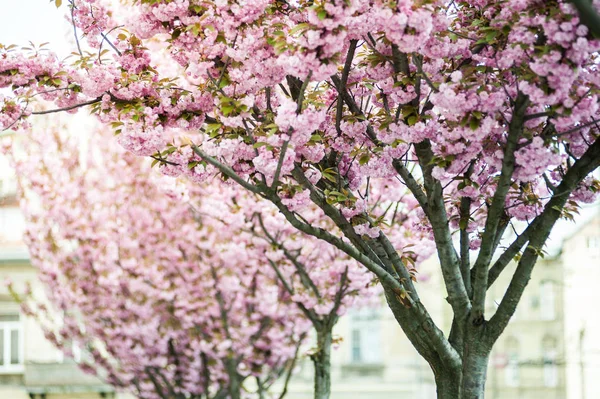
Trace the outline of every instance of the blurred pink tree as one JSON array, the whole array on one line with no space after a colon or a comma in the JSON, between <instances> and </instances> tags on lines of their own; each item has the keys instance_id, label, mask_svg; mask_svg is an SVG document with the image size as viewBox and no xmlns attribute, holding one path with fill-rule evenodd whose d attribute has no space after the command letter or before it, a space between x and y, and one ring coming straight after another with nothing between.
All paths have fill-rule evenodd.
<instances>
[{"instance_id":1,"label":"blurred pink tree","mask_svg":"<svg viewBox=\"0 0 600 399\"><path fill-rule=\"evenodd\" d=\"M142 398L218 398L263 397L278 378L285 378L283 397L303 342L312 324L317 332L317 347L311 351L320 377L329 379L329 358L333 339L332 328L346 308L358 299L364 304L372 296L371 277L346 256L317 240L298 237L272 207L227 184L195 185L157 174L146 161L122 150L101 131L95 131L87 142L56 129L33 130L25 143L17 139L10 150L21 186L21 206L27 218L27 243L42 280L47 285L50 305L31 296L23 298L25 310L42 321L47 337L69 355L73 343L88 350L91 357L79 365L115 386L130 391ZM62 323L52 322L61 314Z\"/></svg>"}]
</instances>

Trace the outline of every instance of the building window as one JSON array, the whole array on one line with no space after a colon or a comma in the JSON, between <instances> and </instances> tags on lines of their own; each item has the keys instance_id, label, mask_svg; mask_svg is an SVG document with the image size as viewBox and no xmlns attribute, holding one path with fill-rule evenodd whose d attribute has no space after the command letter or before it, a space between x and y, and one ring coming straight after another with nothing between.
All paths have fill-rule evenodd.
<instances>
[{"instance_id":1,"label":"building window","mask_svg":"<svg viewBox=\"0 0 600 399\"><path fill-rule=\"evenodd\" d=\"M353 328L351 337L352 341L352 346L351 359L352 363L358 363L362 362L361 345L361 341L360 330L356 329L354 329Z\"/></svg>"},{"instance_id":2,"label":"building window","mask_svg":"<svg viewBox=\"0 0 600 399\"><path fill-rule=\"evenodd\" d=\"M520 375L519 364L519 344L516 338L512 337L508 337L506 341L507 364L505 370L505 384L510 387L515 387L519 386Z\"/></svg>"},{"instance_id":3,"label":"building window","mask_svg":"<svg viewBox=\"0 0 600 399\"><path fill-rule=\"evenodd\" d=\"M351 348L350 359L351 363L370 364L378 364L382 363L381 345L381 320L377 309L363 308L365 309L354 310L350 312L351 338Z\"/></svg>"},{"instance_id":4,"label":"building window","mask_svg":"<svg viewBox=\"0 0 600 399\"><path fill-rule=\"evenodd\" d=\"M19 319L19 315L0 315L0 373L21 372L23 371L23 348L22 327Z\"/></svg>"},{"instance_id":5,"label":"building window","mask_svg":"<svg viewBox=\"0 0 600 399\"><path fill-rule=\"evenodd\" d=\"M558 384L557 355L557 346L556 339L547 335L543 340L542 344L543 364L543 376L544 386L549 387L556 387Z\"/></svg>"},{"instance_id":6,"label":"building window","mask_svg":"<svg viewBox=\"0 0 600 399\"><path fill-rule=\"evenodd\" d=\"M587 248L589 252L592 257L596 257L600 256L600 236L588 236L586 240Z\"/></svg>"},{"instance_id":7,"label":"building window","mask_svg":"<svg viewBox=\"0 0 600 399\"><path fill-rule=\"evenodd\" d=\"M73 341L69 344L65 345L68 357L68 358L72 359L75 363L81 363L82 359L82 350L78 343ZM65 352L60 348L57 355L57 362L62 364L65 360Z\"/></svg>"},{"instance_id":8,"label":"building window","mask_svg":"<svg viewBox=\"0 0 600 399\"><path fill-rule=\"evenodd\" d=\"M540 287L540 316L542 320L554 320L556 316L556 312L555 305L556 301L555 294L555 284L551 281L542 281Z\"/></svg>"},{"instance_id":9,"label":"building window","mask_svg":"<svg viewBox=\"0 0 600 399\"><path fill-rule=\"evenodd\" d=\"M80 363L82 358L82 351L80 346L75 342L73 342L72 347L72 356L73 360L77 363Z\"/></svg>"}]
</instances>

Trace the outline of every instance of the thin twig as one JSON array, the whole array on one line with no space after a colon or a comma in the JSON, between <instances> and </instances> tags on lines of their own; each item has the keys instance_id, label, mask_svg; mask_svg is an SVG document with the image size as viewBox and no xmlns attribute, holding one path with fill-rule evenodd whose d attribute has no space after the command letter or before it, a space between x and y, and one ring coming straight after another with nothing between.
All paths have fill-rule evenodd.
<instances>
[{"instance_id":1,"label":"thin twig","mask_svg":"<svg viewBox=\"0 0 600 399\"><path fill-rule=\"evenodd\" d=\"M71 20L73 27L73 31L78 51L81 57L83 55L77 34L77 30L74 17L74 9L76 8L74 0L73 0L69 3L71 3Z\"/></svg>"},{"instance_id":2,"label":"thin twig","mask_svg":"<svg viewBox=\"0 0 600 399\"><path fill-rule=\"evenodd\" d=\"M117 29L123 26L124 25L122 25L111 28L106 34L102 34L103 39L100 43L98 53L98 60L101 62L100 58L104 41L107 41L111 46L117 53L120 57L121 54L111 42L107 39L107 35L108 35L116 29Z\"/></svg>"},{"instance_id":3,"label":"thin twig","mask_svg":"<svg viewBox=\"0 0 600 399\"><path fill-rule=\"evenodd\" d=\"M67 111L85 106L97 103L101 101L102 101L102 96L101 96L92 100L74 105L61 108L42 111L40 111L32 112L31 115L41 115L60 112Z\"/></svg>"},{"instance_id":4,"label":"thin twig","mask_svg":"<svg viewBox=\"0 0 600 399\"><path fill-rule=\"evenodd\" d=\"M101 35L103 38L113 49L119 56L122 56L122 54L114 45L108 38L104 33L101 33Z\"/></svg>"}]
</instances>

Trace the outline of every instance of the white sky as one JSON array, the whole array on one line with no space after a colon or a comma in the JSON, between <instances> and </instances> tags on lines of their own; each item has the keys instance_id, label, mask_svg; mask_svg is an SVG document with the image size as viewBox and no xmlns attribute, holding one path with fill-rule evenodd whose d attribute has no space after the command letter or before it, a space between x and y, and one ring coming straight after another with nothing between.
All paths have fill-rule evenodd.
<instances>
[{"instance_id":1,"label":"white sky","mask_svg":"<svg viewBox=\"0 0 600 399\"><path fill-rule=\"evenodd\" d=\"M58 10L50 0L0 0L0 42L4 45L15 44L21 46L29 46L30 41L37 45L48 42L47 48L57 53L60 58L66 58L74 49L74 41L71 28L64 16L68 11L65 0ZM0 157L0 180L13 174L9 169L7 160Z\"/></svg>"},{"instance_id":2,"label":"white sky","mask_svg":"<svg viewBox=\"0 0 600 399\"><path fill-rule=\"evenodd\" d=\"M51 43L47 46L57 53L62 59L71 53L73 40L71 28L64 17L68 10L66 5L67 1L63 1L63 5L57 10L54 3L47 0L0 0L0 43L7 45L14 44L25 46L31 41L37 45L46 42Z\"/></svg>"}]
</instances>

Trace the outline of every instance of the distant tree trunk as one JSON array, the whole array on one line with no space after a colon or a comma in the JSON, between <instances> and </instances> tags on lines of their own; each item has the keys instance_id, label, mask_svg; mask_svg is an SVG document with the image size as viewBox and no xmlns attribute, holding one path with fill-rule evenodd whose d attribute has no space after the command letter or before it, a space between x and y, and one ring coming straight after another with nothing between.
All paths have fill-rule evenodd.
<instances>
[{"instance_id":1,"label":"distant tree trunk","mask_svg":"<svg viewBox=\"0 0 600 399\"><path fill-rule=\"evenodd\" d=\"M242 386L240 377L237 371L237 363L232 359L228 359L226 362L226 368L228 372L229 380L228 388L229 398L232 399L241 399L241 392Z\"/></svg>"},{"instance_id":2,"label":"distant tree trunk","mask_svg":"<svg viewBox=\"0 0 600 399\"><path fill-rule=\"evenodd\" d=\"M331 356L332 334L331 328L317 329L317 352L311 356L314 366L314 399L329 399L331 392Z\"/></svg>"},{"instance_id":3,"label":"distant tree trunk","mask_svg":"<svg viewBox=\"0 0 600 399\"><path fill-rule=\"evenodd\" d=\"M231 399L241 399L241 385L238 378L234 378L231 382L230 380L230 386L229 390L230 396Z\"/></svg>"},{"instance_id":4,"label":"distant tree trunk","mask_svg":"<svg viewBox=\"0 0 600 399\"><path fill-rule=\"evenodd\" d=\"M256 377L257 387L257 392L259 396L259 399L266 399L266 394L262 381L260 381L260 378Z\"/></svg>"}]
</instances>

